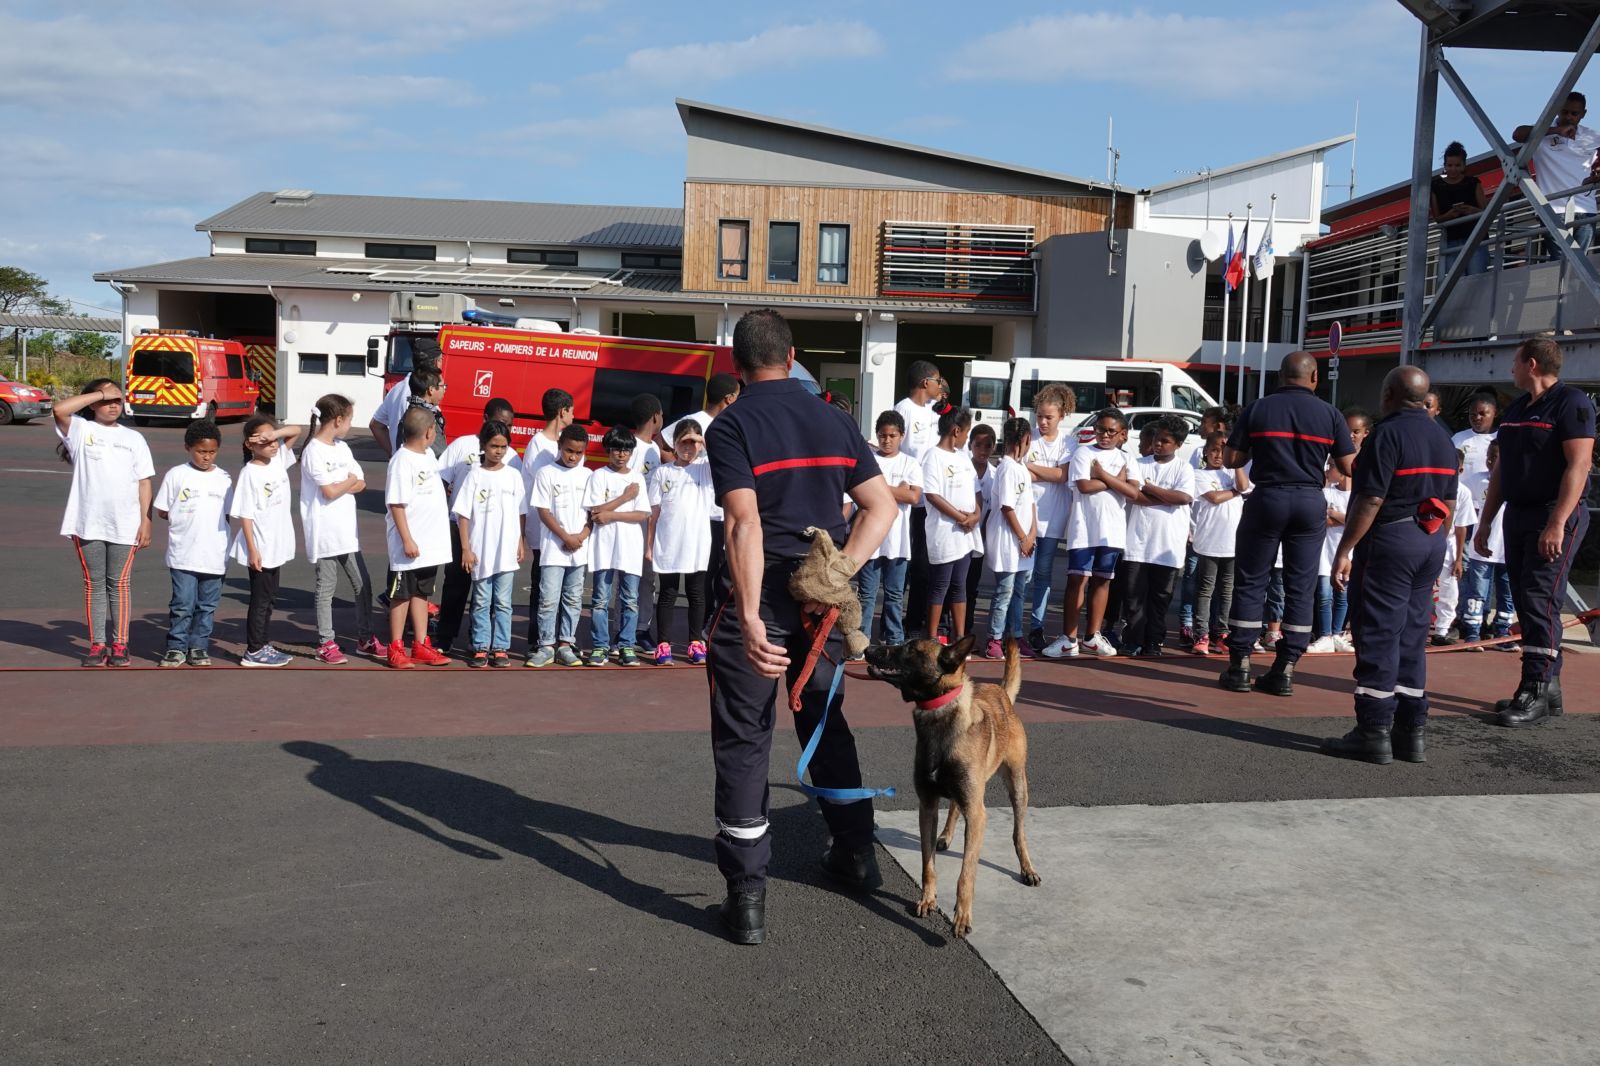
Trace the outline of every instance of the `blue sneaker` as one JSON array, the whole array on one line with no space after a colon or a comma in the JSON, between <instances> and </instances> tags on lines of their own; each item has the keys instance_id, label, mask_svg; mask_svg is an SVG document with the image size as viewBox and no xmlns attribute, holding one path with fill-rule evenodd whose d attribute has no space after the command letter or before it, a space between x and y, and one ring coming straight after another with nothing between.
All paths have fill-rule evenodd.
<instances>
[{"instance_id":1,"label":"blue sneaker","mask_svg":"<svg viewBox=\"0 0 1600 1066\"><path fill-rule=\"evenodd\" d=\"M291 661L289 656L270 645L266 645L254 652L248 652L241 658L241 665L247 667L258 667L273 668L285 666Z\"/></svg>"}]
</instances>

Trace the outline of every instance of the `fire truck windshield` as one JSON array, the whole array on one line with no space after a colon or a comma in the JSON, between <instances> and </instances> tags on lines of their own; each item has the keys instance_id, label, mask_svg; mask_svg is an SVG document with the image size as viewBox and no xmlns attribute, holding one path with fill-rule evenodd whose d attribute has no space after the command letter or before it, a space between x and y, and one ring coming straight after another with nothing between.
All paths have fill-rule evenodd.
<instances>
[{"instance_id":1,"label":"fire truck windshield","mask_svg":"<svg viewBox=\"0 0 1600 1066\"><path fill-rule=\"evenodd\" d=\"M141 349L134 352L129 372L131 376L165 378L175 384L192 384L195 380L194 357L187 351Z\"/></svg>"},{"instance_id":2,"label":"fire truck windshield","mask_svg":"<svg viewBox=\"0 0 1600 1066\"><path fill-rule=\"evenodd\" d=\"M422 333L402 333L398 332L391 335L390 340L388 362L386 373L390 375L407 375L414 369L416 353L420 352L427 356L430 352L435 363L441 358L437 336L434 332Z\"/></svg>"}]
</instances>

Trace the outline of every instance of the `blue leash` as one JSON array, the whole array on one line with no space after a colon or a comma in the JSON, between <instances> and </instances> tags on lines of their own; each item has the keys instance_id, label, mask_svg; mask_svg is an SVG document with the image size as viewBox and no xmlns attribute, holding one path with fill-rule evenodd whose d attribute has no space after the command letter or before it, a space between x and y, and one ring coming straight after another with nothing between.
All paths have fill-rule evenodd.
<instances>
[{"instance_id":1,"label":"blue leash","mask_svg":"<svg viewBox=\"0 0 1600 1066\"><path fill-rule=\"evenodd\" d=\"M880 788L830 788L808 784L805 779L806 772L826 727L828 717L844 677L844 662L842 658L836 667L819 723L806 744L797 764L796 771L799 787L804 793L820 800L837 803L847 803L879 797L893 797L897 794L894 787Z\"/></svg>"}]
</instances>

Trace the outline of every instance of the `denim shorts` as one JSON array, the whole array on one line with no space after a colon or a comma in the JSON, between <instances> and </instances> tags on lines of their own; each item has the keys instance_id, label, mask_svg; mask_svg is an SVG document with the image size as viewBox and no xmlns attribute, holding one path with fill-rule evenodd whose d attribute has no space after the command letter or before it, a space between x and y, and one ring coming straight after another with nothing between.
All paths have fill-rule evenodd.
<instances>
[{"instance_id":1,"label":"denim shorts","mask_svg":"<svg viewBox=\"0 0 1600 1066\"><path fill-rule=\"evenodd\" d=\"M1115 576L1116 569L1124 550L1105 546L1094 546L1081 548L1068 548L1067 553L1068 575L1091 575L1104 578L1111 578Z\"/></svg>"}]
</instances>

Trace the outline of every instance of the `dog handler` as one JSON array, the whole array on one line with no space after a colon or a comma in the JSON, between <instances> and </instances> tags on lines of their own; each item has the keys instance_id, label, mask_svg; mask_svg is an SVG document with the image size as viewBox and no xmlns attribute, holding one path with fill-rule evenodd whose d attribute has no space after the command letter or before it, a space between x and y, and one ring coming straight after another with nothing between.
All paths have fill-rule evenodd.
<instances>
[{"instance_id":1,"label":"dog handler","mask_svg":"<svg viewBox=\"0 0 1600 1066\"><path fill-rule=\"evenodd\" d=\"M899 510L863 436L852 419L837 408L819 402L788 376L794 359L791 330L777 311L748 312L735 327L732 356L745 384L739 401L713 420L705 436L716 498L726 514L727 564L717 582L709 640L708 673L715 774L716 858L729 890L720 913L731 940L755 945L765 940L765 893L771 846L768 818L768 774L779 679L791 686L802 668L810 639L802 625L803 606L788 593L788 580L809 549L808 527L830 536L858 566L875 553ZM869 888L881 883L873 847L873 815L870 800L821 805L833 842L821 859L824 871L848 887ZM861 778L854 740L842 712L842 689L811 763L812 784L824 787L860 788ZM810 737L824 713L834 664L844 658L843 636L836 628L825 646L827 657L806 685L794 725L802 741ZM847 492L860 509L848 533L839 502Z\"/></svg>"},{"instance_id":2,"label":"dog handler","mask_svg":"<svg viewBox=\"0 0 1600 1066\"><path fill-rule=\"evenodd\" d=\"M1456 451L1446 431L1429 415L1426 402L1430 379L1419 367L1403 366L1390 371L1383 382L1381 401L1384 418L1375 426L1357 458L1345 528L1332 568L1335 585L1349 588L1356 661L1354 668L1356 727L1343 737L1323 740L1323 752L1387 765L1395 756L1410 762L1424 762L1424 733L1427 711L1425 654L1433 609L1433 590L1451 533L1457 482Z\"/></svg>"},{"instance_id":3,"label":"dog handler","mask_svg":"<svg viewBox=\"0 0 1600 1066\"><path fill-rule=\"evenodd\" d=\"M1502 505L1506 562L1521 630L1522 672L1516 695L1498 705L1500 725L1519 728L1563 712L1560 683L1562 630L1561 609L1573 557L1586 532L1589 517L1583 501L1592 461L1596 427L1596 409L1584 391L1559 380L1563 353L1555 341L1539 338L1524 342L1513 355L1511 373L1514 383L1526 393L1507 409L1499 430L1499 459L1491 474L1473 543L1479 554L1486 554L1491 525Z\"/></svg>"},{"instance_id":4,"label":"dog handler","mask_svg":"<svg viewBox=\"0 0 1600 1066\"><path fill-rule=\"evenodd\" d=\"M1236 470L1251 461L1249 480L1255 487L1245 501L1236 538L1235 584L1229 623L1230 666L1218 677L1221 687L1235 692L1250 692L1249 656L1261 629L1269 575L1281 545L1285 599L1281 639L1272 668L1253 683L1256 690L1282 696L1292 695L1292 667L1308 646L1311 636L1318 566L1327 524L1327 505L1322 493L1328 459L1345 476L1352 474L1354 448L1344 415L1314 394L1319 379L1313 355L1297 351L1283 357L1276 391L1246 407L1226 445L1226 466Z\"/></svg>"}]
</instances>

